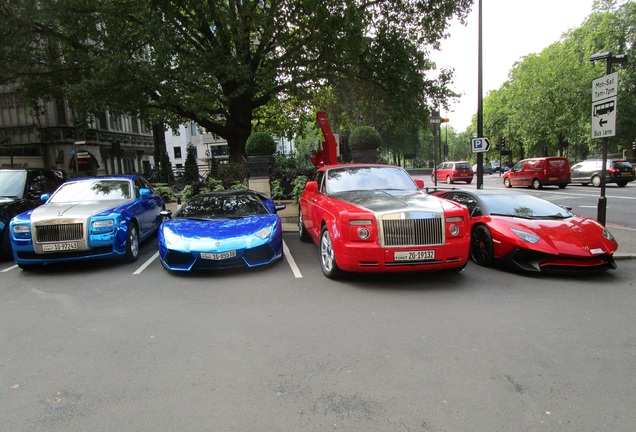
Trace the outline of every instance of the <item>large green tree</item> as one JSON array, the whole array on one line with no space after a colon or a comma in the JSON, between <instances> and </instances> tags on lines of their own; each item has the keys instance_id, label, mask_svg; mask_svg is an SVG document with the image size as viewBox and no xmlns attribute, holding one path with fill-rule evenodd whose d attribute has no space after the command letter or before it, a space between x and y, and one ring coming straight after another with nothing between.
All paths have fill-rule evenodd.
<instances>
[{"instance_id":1,"label":"large green tree","mask_svg":"<svg viewBox=\"0 0 636 432\"><path fill-rule=\"evenodd\" d=\"M228 141L231 161L240 161L244 157L246 140L253 126L269 113L268 106L293 107L310 100L320 86L337 85L355 79L373 83L387 95L398 95L406 105L420 106L440 90L426 87L426 54L444 36L450 17L464 18L474 0L322 0L49 0L16 0L0 4L0 26L2 34L0 61L5 67L0 70L0 82L16 81L25 95L33 100L44 95L66 96L80 120L106 107L115 111L153 115L172 124L188 119Z\"/></svg>"}]
</instances>

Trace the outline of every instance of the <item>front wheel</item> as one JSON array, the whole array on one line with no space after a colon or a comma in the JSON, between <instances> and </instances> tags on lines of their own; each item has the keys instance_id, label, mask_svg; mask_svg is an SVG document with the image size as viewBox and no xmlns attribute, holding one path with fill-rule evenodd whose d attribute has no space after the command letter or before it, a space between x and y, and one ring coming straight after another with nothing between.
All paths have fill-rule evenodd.
<instances>
[{"instance_id":1,"label":"front wheel","mask_svg":"<svg viewBox=\"0 0 636 432\"><path fill-rule=\"evenodd\" d=\"M532 182L532 188L536 190L541 189L542 187L542 185L539 179L534 179Z\"/></svg>"},{"instance_id":2,"label":"front wheel","mask_svg":"<svg viewBox=\"0 0 636 432\"><path fill-rule=\"evenodd\" d=\"M494 247L491 233L485 225L479 225L472 229L470 252L472 260L478 265L487 267L492 265L494 256Z\"/></svg>"},{"instance_id":3,"label":"front wheel","mask_svg":"<svg viewBox=\"0 0 636 432\"><path fill-rule=\"evenodd\" d=\"M446 179L446 183L448 184L452 184L453 182L450 176L447 176Z\"/></svg>"},{"instance_id":4,"label":"front wheel","mask_svg":"<svg viewBox=\"0 0 636 432\"><path fill-rule=\"evenodd\" d=\"M322 271L327 278L336 279L342 276L342 270L337 266L331 238L327 227L326 226L321 230L320 245L320 262Z\"/></svg>"},{"instance_id":5,"label":"front wheel","mask_svg":"<svg viewBox=\"0 0 636 432\"><path fill-rule=\"evenodd\" d=\"M600 187L601 185L601 180L600 176L594 176L592 179L592 185L595 187Z\"/></svg>"},{"instance_id":6,"label":"front wheel","mask_svg":"<svg viewBox=\"0 0 636 432\"><path fill-rule=\"evenodd\" d=\"M512 187L510 179L507 176L504 180L504 185L506 188L510 188Z\"/></svg>"},{"instance_id":7,"label":"front wheel","mask_svg":"<svg viewBox=\"0 0 636 432\"><path fill-rule=\"evenodd\" d=\"M131 263L137 261L139 254L139 232L137 226L135 222L131 222L128 228L126 246L125 261Z\"/></svg>"},{"instance_id":8,"label":"front wheel","mask_svg":"<svg viewBox=\"0 0 636 432\"><path fill-rule=\"evenodd\" d=\"M299 207L298 222L298 228L299 238L301 242L310 242L311 239L305 227L303 222L302 213Z\"/></svg>"},{"instance_id":9,"label":"front wheel","mask_svg":"<svg viewBox=\"0 0 636 432\"><path fill-rule=\"evenodd\" d=\"M627 182L617 182L618 187L625 187L627 184Z\"/></svg>"}]
</instances>

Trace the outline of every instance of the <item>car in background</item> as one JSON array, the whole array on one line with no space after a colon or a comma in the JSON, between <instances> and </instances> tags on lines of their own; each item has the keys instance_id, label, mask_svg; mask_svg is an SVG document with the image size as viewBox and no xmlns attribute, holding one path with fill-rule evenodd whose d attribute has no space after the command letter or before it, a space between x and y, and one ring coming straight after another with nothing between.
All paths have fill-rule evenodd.
<instances>
[{"instance_id":1,"label":"car in background","mask_svg":"<svg viewBox=\"0 0 636 432\"><path fill-rule=\"evenodd\" d=\"M68 179L65 172L60 170L35 168L12 168L10 169L0 169L0 259L8 260L13 258L10 241L9 222L15 216L42 204L41 195L53 192Z\"/></svg>"},{"instance_id":2,"label":"car in background","mask_svg":"<svg viewBox=\"0 0 636 432\"><path fill-rule=\"evenodd\" d=\"M510 170L510 166L506 163L500 164L500 160L493 160L489 162L493 170L493 172L506 172Z\"/></svg>"},{"instance_id":3,"label":"car in background","mask_svg":"<svg viewBox=\"0 0 636 432\"><path fill-rule=\"evenodd\" d=\"M495 172L494 171L491 164L489 163L484 163L482 167L483 171L483 174L492 174ZM477 175L477 164L473 164L475 165L472 165L473 175Z\"/></svg>"},{"instance_id":4,"label":"car in background","mask_svg":"<svg viewBox=\"0 0 636 432\"><path fill-rule=\"evenodd\" d=\"M343 276L347 272L365 273L431 271L439 270L460 271L467 265L470 235L467 210L464 206L432 196L423 190L423 180L412 179L405 170L397 166L370 164L337 164L320 167L306 185L299 202L299 236L301 241L312 242L318 245L321 269L326 277L333 279Z\"/></svg>"},{"instance_id":5,"label":"car in background","mask_svg":"<svg viewBox=\"0 0 636 432\"><path fill-rule=\"evenodd\" d=\"M160 212L164 207L163 201L143 177L135 175L76 178L67 181L50 196L44 195L46 203L13 218L10 223L10 234L14 258L19 267L27 271L46 264L106 258L121 258L128 262L136 261L139 254L139 244L155 233L161 222Z\"/></svg>"},{"instance_id":6,"label":"car in background","mask_svg":"<svg viewBox=\"0 0 636 432\"><path fill-rule=\"evenodd\" d=\"M437 177L437 182L446 182L448 185L460 181L469 184L473 181L473 170L470 164L466 161L451 161L449 162L444 162L438 165L436 169L432 171L431 178L434 182Z\"/></svg>"},{"instance_id":7,"label":"car in background","mask_svg":"<svg viewBox=\"0 0 636 432\"><path fill-rule=\"evenodd\" d=\"M545 186L557 186L562 189L566 187L570 182L570 166L566 157L540 157L521 160L508 171L503 174L503 183L508 188L515 186L531 187L535 189L540 189Z\"/></svg>"},{"instance_id":8,"label":"car in background","mask_svg":"<svg viewBox=\"0 0 636 432\"><path fill-rule=\"evenodd\" d=\"M602 159L589 159L576 164L571 169L571 182L580 183L585 186L591 183L595 187L601 187L602 169ZM636 179L635 169L630 162L624 159L607 159L605 183L616 183L619 187L623 187Z\"/></svg>"},{"instance_id":9,"label":"car in background","mask_svg":"<svg viewBox=\"0 0 636 432\"><path fill-rule=\"evenodd\" d=\"M194 196L173 215L168 209L162 212L162 216L166 218L161 225L158 235L159 254L162 265L169 271L211 270L240 267L253 267L265 265L282 260L283 254L283 234L281 221L276 212L285 208L285 205L275 205L271 198L263 194L249 190L232 190L205 193Z\"/></svg>"},{"instance_id":10,"label":"car in background","mask_svg":"<svg viewBox=\"0 0 636 432\"><path fill-rule=\"evenodd\" d=\"M436 191L437 196L465 205L470 212L471 236L470 254L473 261L482 266L490 266L494 264L502 264L513 269L529 272L573 274L594 273L617 268L613 256L618 247L616 240L604 226L592 219L574 215L568 210L549 201L527 194L504 190L456 190Z\"/></svg>"}]
</instances>

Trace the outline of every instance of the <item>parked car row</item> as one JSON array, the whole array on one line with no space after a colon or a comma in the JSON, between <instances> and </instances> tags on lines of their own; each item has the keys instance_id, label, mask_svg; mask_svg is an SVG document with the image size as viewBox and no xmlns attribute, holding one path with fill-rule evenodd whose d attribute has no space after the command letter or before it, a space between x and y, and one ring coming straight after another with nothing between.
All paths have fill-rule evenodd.
<instances>
[{"instance_id":1,"label":"parked car row","mask_svg":"<svg viewBox=\"0 0 636 432\"><path fill-rule=\"evenodd\" d=\"M607 229L592 219L575 216L568 210L540 198L510 191L467 191L458 189L427 191L422 180L414 179L400 167L375 164L340 164L320 167L307 183L299 201L298 234L301 241L314 242L318 247L319 266L326 277L336 279L349 273L435 271L462 271L470 258L479 265L487 266L497 263L528 272L575 273L596 272L616 268L613 257L618 245ZM223 191L196 195L173 214L166 210L161 198L143 176L127 175L75 179L62 182L52 194L43 187L29 189L33 200L42 191L42 201L4 223L14 260L25 271L53 263L106 258L120 258L131 263L138 259L140 243L157 232L160 263L169 271L185 271L268 265L283 258L282 225L276 212L285 207L275 205L271 198L255 191ZM565 158L539 158L520 161L504 177L507 186L535 186L534 178L541 178L539 186L569 181L569 167ZM463 161L448 169L472 169ZM18 189L5 193L7 197L18 196Z\"/></svg>"}]
</instances>

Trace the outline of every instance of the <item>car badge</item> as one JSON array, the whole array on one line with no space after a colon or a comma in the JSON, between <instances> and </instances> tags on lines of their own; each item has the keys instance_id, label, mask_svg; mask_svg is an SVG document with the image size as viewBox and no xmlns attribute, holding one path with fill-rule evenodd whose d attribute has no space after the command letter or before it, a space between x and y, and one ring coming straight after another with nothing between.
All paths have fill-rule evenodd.
<instances>
[{"instance_id":1,"label":"car badge","mask_svg":"<svg viewBox=\"0 0 636 432\"><path fill-rule=\"evenodd\" d=\"M584 251L585 250L589 250L589 247L587 246L583 246Z\"/></svg>"},{"instance_id":2,"label":"car badge","mask_svg":"<svg viewBox=\"0 0 636 432\"><path fill-rule=\"evenodd\" d=\"M218 240L215 244L216 247L219 247L221 243L222 242L218 242Z\"/></svg>"}]
</instances>

